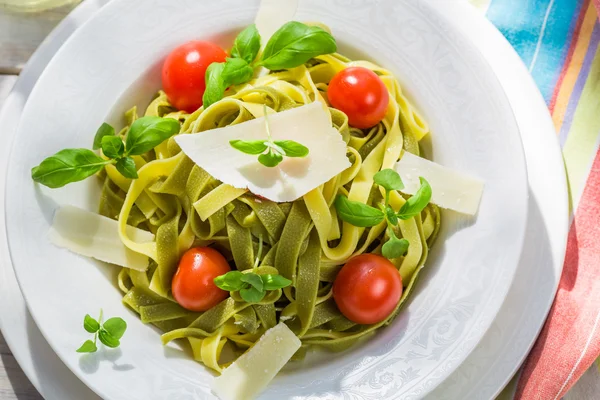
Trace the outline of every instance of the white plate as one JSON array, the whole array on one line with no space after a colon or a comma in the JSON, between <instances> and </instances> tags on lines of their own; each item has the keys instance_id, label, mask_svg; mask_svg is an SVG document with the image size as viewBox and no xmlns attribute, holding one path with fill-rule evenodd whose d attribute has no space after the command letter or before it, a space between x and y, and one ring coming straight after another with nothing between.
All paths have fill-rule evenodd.
<instances>
[{"instance_id":1,"label":"white plate","mask_svg":"<svg viewBox=\"0 0 600 400\"><path fill-rule=\"evenodd\" d=\"M269 391L280 396L286 389L295 393L336 393L340 386L359 395L363 390L373 395L373 386L363 384L386 371L396 375L403 385L395 388L394 381L379 382L378 396L420 396L437 384L470 352L493 318L509 285L517 259L525 221L524 167L519 164L520 150L511 112L489 68L476 51L434 11L407 3L401 5L401 12L379 8L371 15L375 27L382 24L376 20L392 13L400 16L402 32L395 32L390 25L381 39L356 35L322 6L308 13L304 8L304 19L319 17L334 28L337 36L361 48L370 48L369 54L384 65L395 65L400 78L433 125L435 158L448 166L468 168L489 181L480 215L476 223L452 234L437 251L417 295L398 321L368 344L328 363L281 377ZM156 333L129 316L130 328L122 346L128 349L117 362L101 362L94 372L72 352L82 335L79 333L82 315L102 306L112 314L123 312L120 299L95 264L49 246L42 235L32 233L45 232L54 207L45 197L48 191L35 192L29 180L29 168L46 154L64 146L89 145L90 135L119 94L172 44L190 37L190 29L202 36L201 29L214 29L210 23L198 25L199 17L210 18L211 12L205 3L201 11L196 3L184 6L186 22L178 26L177 9L158 12L155 5L168 7L167 2L144 2L132 7L121 0L111 3L69 41L43 75L24 112L18 140L9 161L7 209L11 253L26 297L36 320L58 354L85 381L108 398L158 398L173 395L172 391L203 391L207 381L200 376L207 375L196 365L184 359L165 357L162 349L156 349ZM152 47L132 53L122 29L146 32L135 23L153 27L151 34L167 39L152 41ZM89 205L90 193L82 187L49 194L76 203ZM245 19L231 10L220 15L219 24L241 26L251 18L252 9L232 9L247 13ZM341 379L312 382L323 370L342 370ZM483 243L472 240L473 234L493 236L499 246L491 246L487 255ZM167 18L169 30L176 25L180 29L161 37L161 25L157 22ZM398 50L393 42L385 43L385 34L407 39ZM113 18L126 18L130 23L107 29ZM360 4L348 12L351 19L364 14ZM119 57L117 62L101 65L106 54ZM363 362L357 371L343 370L345 365ZM478 133L468 141L464 133L477 127ZM389 353L379 351L396 335ZM115 66L128 65L119 80ZM145 42L138 36L132 45L138 50ZM369 365L384 362L379 371L369 370ZM446 225L456 229L460 223L449 218ZM86 40L94 40L94 49L85 47ZM53 260L54 267L40 265L45 260ZM39 249L38 253L27 252L24 246ZM132 14L145 15L143 22L135 19ZM60 64L69 61L69 73ZM285 383L293 380L305 389ZM118 372L129 364L135 369ZM458 112L462 106L474 113ZM507 208L500 219L496 211ZM69 52L78 56L68 61ZM93 282L93 286L73 283ZM484 260L488 268L479 268ZM418 357L409 361L401 357Z\"/></svg>"},{"instance_id":2,"label":"white plate","mask_svg":"<svg viewBox=\"0 0 600 400\"><path fill-rule=\"evenodd\" d=\"M522 134L523 145L526 153L530 190L528 227L519 268L507 297L496 319L478 346L456 371L427 397L432 400L451 399L490 399L496 396L515 374L528 353L541 329L552 304L562 272L569 226L568 191L562 155L553 122L544 101L526 67L501 33L497 30L472 7L461 1L427 0L448 17L457 28L470 37L484 55L503 85L505 91L510 100Z\"/></svg>"},{"instance_id":3,"label":"white plate","mask_svg":"<svg viewBox=\"0 0 600 400\"><path fill-rule=\"evenodd\" d=\"M4 211L0 213L0 329L18 363L37 390L48 400L94 400L99 398L68 369L49 346L29 313L17 283L10 261L6 236ZM24 106L35 83L49 61L75 29L79 26L105 4L109 0L87 0L70 13L65 19L43 42L22 71L12 91L3 103L0 112L0 120L3 127L2 138L6 145L0 146L0 210L4 209L5 171L6 171L9 146L14 136Z\"/></svg>"},{"instance_id":4,"label":"white plate","mask_svg":"<svg viewBox=\"0 0 600 400\"><path fill-rule=\"evenodd\" d=\"M515 52L497 30L474 10L458 0L452 2L438 1L436 6L442 7L451 22L470 36L496 72L511 102L521 129L527 160L531 194L530 201L537 200L540 219L529 215L528 232L546 231L551 245L548 250L546 241L538 242L540 236L528 234L516 279L508 295L509 301L505 302L492 327L505 330L497 336L490 330L474 351L454 373L427 398L434 399L490 399L494 393L499 392L523 359L543 323L561 273L567 227L567 216L553 212L553 207L564 208L566 201L566 185L545 185L547 177L563 174L562 160L545 105L528 73ZM43 396L49 400L67 400L94 399L95 395L66 368L50 348L29 316L9 261L4 253L0 263L0 323L4 336L24 371ZM40 48L21 75L14 91L5 102L0 117L4 138L8 140L14 133L24 102L40 72L68 35L106 0L88 0L68 17ZM543 282L532 290L522 290L528 282ZM6 249L4 231L0 230L1 251ZM520 329L511 329L516 320ZM551 280L540 279L550 276Z\"/></svg>"}]
</instances>

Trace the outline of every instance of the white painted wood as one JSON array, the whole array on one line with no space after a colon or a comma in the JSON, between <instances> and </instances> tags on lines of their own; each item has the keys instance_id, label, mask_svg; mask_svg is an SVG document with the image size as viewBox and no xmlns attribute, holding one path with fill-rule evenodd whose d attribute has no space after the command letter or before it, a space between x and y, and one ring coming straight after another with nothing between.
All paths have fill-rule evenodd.
<instances>
[{"instance_id":1,"label":"white painted wood","mask_svg":"<svg viewBox=\"0 0 600 400\"><path fill-rule=\"evenodd\" d=\"M72 10L73 6L65 6L52 10L36 13L23 13L11 12L4 8L0 5L0 73L9 74L14 74L18 73L38 46L59 22Z\"/></svg>"},{"instance_id":2,"label":"white painted wood","mask_svg":"<svg viewBox=\"0 0 600 400\"><path fill-rule=\"evenodd\" d=\"M48 11L35 13L25 13L9 12L0 5L0 108L17 80L17 75L38 46L59 22L71 11L74 6L67 6ZM11 352L0 332L0 400L41 400L41 396L25 376Z\"/></svg>"},{"instance_id":3,"label":"white painted wood","mask_svg":"<svg viewBox=\"0 0 600 400\"><path fill-rule=\"evenodd\" d=\"M0 333L0 399L5 400L38 400L43 398L31 384L20 368Z\"/></svg>"},{"instance_id":4,"label":"white painted wood","mask_svg":"<svg viewBox=\"0 0 600 400\"><path fill-rule=\"evenodd\" d=\"M1 333L0 334L0 399L5 400L38 400L42 398L31 384L23 372L12 354ZM18 77L15 75L0 75L0 108L14 85ZM3 48L0 44L0 54Z\"/></svg>"}]
</instances>

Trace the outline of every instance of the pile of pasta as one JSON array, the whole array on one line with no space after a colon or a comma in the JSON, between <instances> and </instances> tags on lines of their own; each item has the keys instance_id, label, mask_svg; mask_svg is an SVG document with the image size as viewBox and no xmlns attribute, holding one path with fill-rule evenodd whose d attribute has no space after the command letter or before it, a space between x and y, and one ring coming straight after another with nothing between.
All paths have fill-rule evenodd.
<instances>
[{"instance_id":1,"label":"pile of pasta","mask_svg":"<svg viewBox=\"0 0 600 400\"><path fill-rule=\"evenodd\" d=\"M411 291L440 227L440 213L435 205L429 204L420 216L399 222L398 236L407 239L410 245L406 255L392 261L399 269L404 285L403 295L395 311L383 322L372 325L358 325L348 320L339 312L332 298L332 284L338 271L349 258L362 253L379 253L386 234L386 221L371 228L360 228L339 220L332 204L339 193L372 206L382 202L384 193L373 182L373 175L384 168L392 168L404 151L420 155L419 142L428 132L428 127L403 94L398 82L390 72L369 62L350 60L338 54L318 56L303 66L258 77L246 84L229 88L224 98L206 109L202 108L191 114L175 110L161 91L146 110L145 115L173 118L181 122L181 134L195 133L240 123L263 116L265 106L276 113L316 101L328 106L327 93L328 83L335 73L349 66L364 66L378 74L391 94L388 111L383 121L369 130L351 128L344 113L329 107L332 123L347 144L347 155L353 166L294 202L275 203L218 181L192 162L180 149L173 138L144 155L134 157L140 178L131 181L119 174L114 165L108 165L102 174L103 184L100 214L119 220L121 238L128 248L149 257L149 267L144 271L122 268L117 282L124 295L123 301L139 314L143 323L151 323L163 331L162 343L184 338L189 342L195 359L218 372L255 343L266 330L283 320L302 341L302 347L293 358L302 358L312 345L335 351L346 349L390 322L398 313ZM178 305L171 296L170 287L181 254L193 246L212 246L228 258L232 267L242 271L254 268L256 273L277 273L293 281L290 287L269 292L259 304L248 304L236 293L204 313L191 312ZM155 242L141 243L127 235L127 224L155 233ZM125 114L127 126L121 131L122 136L139 116L134 108ZM397 210L406 202L401 194L393 192L390 199L391 206ZM221 357L225 347L233 357Z\"/></svg>"}]
</instances>

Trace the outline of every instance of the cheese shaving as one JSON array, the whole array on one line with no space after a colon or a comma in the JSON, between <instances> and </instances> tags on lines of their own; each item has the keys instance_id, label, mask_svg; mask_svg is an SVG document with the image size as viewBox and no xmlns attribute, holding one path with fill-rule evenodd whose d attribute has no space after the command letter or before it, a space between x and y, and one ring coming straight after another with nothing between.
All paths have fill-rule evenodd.
<instances>
[{"instance_id":1,"label":"cheese shaving","mask_svg":"<svg viewBox=\"0 0 600 400\"><path fill-rule=\"evenodd\" d=\"M395 169L400 175L405 186L402 192L412 195L416 193L420 186L419 176L425 178L432 188L432 195L431 202L441 207L474 216L478 210L484 187L484 181L478 178L472 177L463 173L443 166L405 151L400 161L396 163Z\"/></svg>"},{"instance_id":2,"label":"cheese shaving","mask_svg":"<svg viewBox=\"0 0 600 400\"><path fill-rule=\"evenodd\" d=\"M249 400L255 398L270 382L301 346L301 341L284 323L280 323L265 333L251 349L241 356L218 377L212 382L212 391L222 400Z\"/></svg>"},{"instance_id":3,"label":"cheese shaving","mask_svg":"<svg viewBox=\"0 0 600 400\"><path fill-rule=\"evenodd\" d=\"M261 36L262 47L264 47L268 41L269 38L283 25L291 20L295 15L298 5L298 0L262 0L255 20L256 27Z\"/></svg>"},{"instance_id":4,"label":"cheese shaving","mask_svg":"<svg viewBox=\"0 0 600 400\"><path fill-rule=\"evenodd\" d=\"M259 118L239 124L193 134L178 135L175 140L185 154L213 177L236 188L249 190L255 194L276 202L287 202L296 200L313 189L324 183L351 166L346 154L346 145L337 129L331 126L329 113L325 111L320 102L314 102L297 108L269 115L269 124L273 140L295 140L309 149L309 155L303 158L286 157L277 167L266 167L259 163L256 155L245 154L231 147L229 141L238 139L247 141L260 140L267 140L266 122L264 117Z\"/></svg>"},{"instance_id":5,"label":"cheese shaving","mask_svg":"<svg viewBox=\"0 0 600 400\"><path fill-rule=\"evenodd\" d=\"M148 266L148 257L129 249L124 245L119 236L117 221L83 209L68 205L60 208L56 211L53 222L48 235L50 242L59 247L65 248L77 254L93 258L105 262L140 271L145 271ZM154 234L131 226L127 226L127 233L129 237L138 242L150 242L154 240Z\"/></svg>"}]
</instances>

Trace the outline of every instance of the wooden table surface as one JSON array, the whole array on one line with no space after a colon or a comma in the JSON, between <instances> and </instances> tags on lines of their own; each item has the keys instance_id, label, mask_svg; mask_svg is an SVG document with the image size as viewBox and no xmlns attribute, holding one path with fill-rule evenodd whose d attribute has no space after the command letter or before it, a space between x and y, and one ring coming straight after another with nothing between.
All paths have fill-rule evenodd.
<instances>
[{"instance_id":1,"label":"wooden table surface","mask_svg":"<svg viewBox=\"0 0 600 400\"><path fill-rule=\"evenodd\" d=\"M51 11L23 14L9 12L0 6L0 107L14 85L21 70L31 55L48 34L68 13L72 7L62 7ZM20 368L12 354L1 333L0 334L0 400L38 400L43 398L32 385Z\"/></svg>"}]
</instances>

